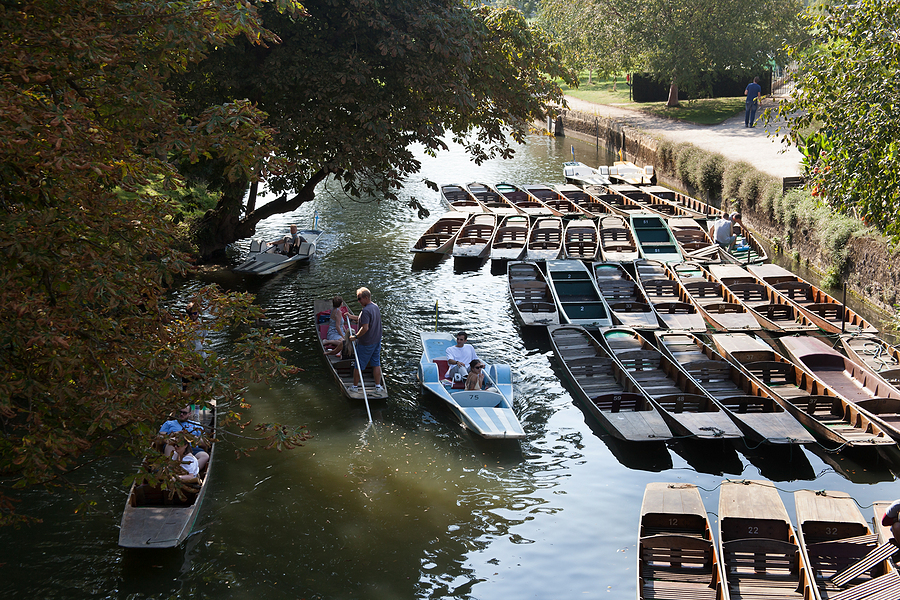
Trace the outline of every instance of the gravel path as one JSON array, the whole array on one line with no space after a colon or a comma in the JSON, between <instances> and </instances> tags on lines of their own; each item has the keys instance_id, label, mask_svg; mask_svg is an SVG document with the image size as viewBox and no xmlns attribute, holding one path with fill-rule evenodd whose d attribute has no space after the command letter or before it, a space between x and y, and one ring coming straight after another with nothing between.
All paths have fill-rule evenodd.
<instances>
[{"instance_id":1,"label":"gravel path","mask_svg":"<svg viewBox=\"0 0 900 600\"><path fill-rule=\"evenodd\" d=\"M676 142L688 142L703 149L721 154L731 160L742 160L752 164L761 171L777 177L788 177L801 175L800 163L802 155L795 147L785 145L779 137L774 137L779 124L773 124L766 127L761 123L752 128L745 128L743 112L719 125L710 126L690 124L671 120L628 109L607 105L596 104L565 96L571 110L607 117L625 123L656 137L669 139ZM774 105L770 102L763 102L763 109Z\"/></svg>"}]
</instances>

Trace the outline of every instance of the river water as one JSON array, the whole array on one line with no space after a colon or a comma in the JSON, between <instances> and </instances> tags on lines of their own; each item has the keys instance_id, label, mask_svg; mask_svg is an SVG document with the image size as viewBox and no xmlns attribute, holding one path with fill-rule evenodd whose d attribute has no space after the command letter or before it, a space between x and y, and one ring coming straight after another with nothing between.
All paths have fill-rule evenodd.
<instances>
[{"instance_id":1,"label":"river water","mask_svg":"<svg viewBox=\"0 0 900 600\"><path fill-rule=\"evenodd\" d=\"M120 481L135 469L134 460L118 456L100 461L77 475L91 485L85 499L34 491L22 495L22 510L44 519L40 524L0 531L0 595L4 598L230 598L385 599L442 598L634 599L637 522L645 484L656 480L698 484L714 527L719 485L726 477L775 480L792 517L794 489L843 490L854 496L869 519L873 500L893 500L899 493L890 465L876 456L832 455L817 447L774 452L733 444L687 442L632 446L615 441L587 418L568 392L545 332L525 332L514 321L504 279L489 262L461 270L450 260L419 264L407 250L443 211L437 194L415 179L403 193L417 197L432 213L422 221L401 202L363 203L324 190L313 204L261 224L259 236L272 240L292 222L308 227L316 210L325 233L316 257L308 264L261 280L225 272L185 284L174 301L181 304L197 286L213 281L227 289L254 292L290 352L290 362L305 369L294 376L248 390L245 417L307 426L313 437L303 447L287 452L261 451L237 457L247 442L230 433L220 442L211 487L194 532L183 547L169 551L130 551L117 547L118 523L127 493ZM511 364L516 388L515 405L528 437L520 443L485 442L464 431L444 407L419 395L415 380L420 331L435 328L447 331L468 330L469 340L486 360ZM371 289L385 321L383 360L391 398L373 406L375 423L368 427L365 407L343 399L320 357L312 323L312 300L339 294L349 301L363 284ZM573 143L577 159L590 164L609 163L613 158L583 142L534 136L512 161L493 160L475 167L456 146L438 158L423 157L423 176L440 184L472 181L561 182L561 163L570 159ZM94 505L85 515L74 511L84 499Z\"/></svg>"}]
</instances>

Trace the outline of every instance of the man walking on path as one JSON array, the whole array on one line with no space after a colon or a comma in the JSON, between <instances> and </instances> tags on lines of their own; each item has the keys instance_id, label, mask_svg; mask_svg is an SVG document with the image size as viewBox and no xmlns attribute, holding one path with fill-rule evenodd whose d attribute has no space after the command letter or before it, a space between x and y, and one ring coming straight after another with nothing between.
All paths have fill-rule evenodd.
<instances>
[{"instance_id":1,"label":"man walking on path","mask_svg":"<svg viewBox=\"0 0 900 600\"><path fill-rule=\"evenodd\" d=\"M761 92L761 87L759 84L759 76L753 78L753 81L746 87L744 94L747 96L745 104L745 127L755 127L756 115L757 110L762 99Z\"/></svg>"}]
</instances>

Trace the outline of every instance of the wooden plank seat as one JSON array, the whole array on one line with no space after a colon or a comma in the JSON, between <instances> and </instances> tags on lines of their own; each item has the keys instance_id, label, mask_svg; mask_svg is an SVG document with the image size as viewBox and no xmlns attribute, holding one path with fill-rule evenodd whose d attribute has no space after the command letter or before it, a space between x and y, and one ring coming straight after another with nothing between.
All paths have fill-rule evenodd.
<instances>
[{"instance_id":1,"label":"wooden plank seat","mask_svg":"<svg viewBox=\"0 0 900 600\"><path fill-rule=\"evenodd\" d=\"M774 600L778 598L803 598L800 584L800 563L799 548L793 543L774 539L754 538L733 540L723 543L723 561L725 565L730 595L733 600Z\"/></svg>"},{"instance_id":2,"label":"wooden plank seat","mask_svg":"<svg viewBox=\"0 0 900 600\"><path fill-rule=\"evenodd\" d=\"M652 309L650 305L645 303L630 301L625 302L618 302L608 303L611 310L624 313L630 313L651 312Z\"/></svg>"},{"instance_id":3,"label":"wooden plank seat","mask_svg":"<svg viewBox=\"0 0 900 600\"><path fill-rule=\"evenodd\" d=\"M641 570L639 584L641 588L640 595L641 599L678 600L715 600L716 592L717 572L713 558L714 554L711 541L697 536L668 533L663 535L644 536L640 541Z\"/></svg>"},{"instance_id":4,"label":"wooden plank seat","mask_svg":"<svg viewBox=\"0 0 900 600\"><path fill-rule=\"evenodd\" d=\"M897 570L891 572L855 586L834 595L829 595L828 600L895 600L900 597L900 574Z\"/></svg>"},{"instance_id":5,"label":"wooden plank seat","mask_svg":"<svg viewBox=\"0 0 900 600\"><path fill-rule=\"evenodd\" d=\"M702 413L707 401L705 397L691 394L686 394L680 390L675 393L653 396L658 403L671 413L679 414L682 413Z\"/></svg>"},{"instance_id":6,"label":"wooden plank seat","mask_svg":"<svg viewBox=\"0 0 900 600\"><path fill-rule=\"evenodd\" d=\"M608 300L614 299L629 298L635 298L636 284L626 281L600 281L598 284L604 297Z\"/></svg>"},{"instance_id":7,"label":"wooden plank seat","mask_svg":"<svg viewBox=\"0 0 900 600\"><path fill-rule=\"evenodd\" d=\"M516 302L524 301L545 300L550 298L549 286L542 282L534 281L511 282L510 287L513 297Z\"/></svg>"},{"instance_id":8,"label":"wooden plank seat","mask_svg":"<svg viewBox=\"0 0 900 600\"><path fill-rule=\"evenodd\" d=\"M714 302L716 303L703 304L703 309L709 313L714 314L731 314L744 312L743 308L740 304L725 302Z\"/></svg>"},{"instance_id":9,"label":"wooden plank seat","mask_svg":"<svg viewBox=\"0 0 900 600\"><path fill-rule=\"evenodd\" d=\"M624 412L633 412L639 410L644 404L643 398L640 394L618 392L614 393L595 396L591 398L592 403L600 410L613 413Z\"/></svg>"},{"instance_id":10,"label":"wooden plank seat","mask_svg":"<svg viewBox=\"0 0 900 600\"><path fill-rule=\"evenodd\" d=\"M674 281L667 279L653 279L649 280L641 281L645 290L648 295L664 297L678 297L679 293L678 284Z\"/></svg>"},{"instance_id":11,"label":"wooden plank seat","mask_svg":"<svg viewBox=\"0 0 900 600\"><path fill-rule=\"evenodd\" d=\"M808 282L792 281L787 281L772 285L775 289L787 297L793 300L805 300L808 296L811 286Z\"/></svg>"},{"instance_id":12,"label":"wooden plank seat","mask_svg":"<svg viewBox=\"0 0 900 600\"><path fill-rule=\"evenodd\" d=\"M768 295L768 291L764 285L755 283L736 283L729 286L730 291L744 302L762 302L767 301Z\"/></svg>"},{"instance_id":13,"label":"wooden plank seat","mask_svg":"<svg viewBox=\"0 0 900 600\"><path fill-rule=\"evenodd\" d=\"M449 240L452 236L452 233L432 233L423 235L420 239L422 248L435 248L439 247Z\"/></svg>"},{"instance_id":14,"label":"wooden plank seat","mask_svg":"<svg viewBox=\"0 0 900 600\"><path fill-rule=\"evenodd\" d=\"M640 350L633 350L616 354L616 357L622 365L626 367L629 371L634 370L658 370L660 363L660 354L654 350Z\"/></svg>"},{"instance_id":15,"label":"wooden plank seat","mask_svg":"<svg viewBox=\"0 0 900 600\"><path fill-rule=\"evenodd\" d=\"M482 245L487 244L489 240L487 238L472 236L463 237L457 238L456 245L460 246L471 245Z\"/></svg>"},{"instance_id":16,"label":"wooden plank seat","mask_svg":"<svg viewBox=\"0 0 900 600\"><path fill-rule=\"evenodd\" d=\"M838 321L841 319L842 305L835 303L814 303L812 304L804 304L803 308L818 315L827 320Z\"/></svg>"},{"instance_id":17,"label":"wooden plank seat","mask_svg":"<svg viewBox=\"0 0 900 600\"><path fill-rule=\"evenodd\" d=\"M666 302L664 303L654 304L654 308L660 313L667 314L690 314L695 312L694 308L691 304L682 302Z\"/></svg>"},{"instance_id":18,"label":"wooden plank seat","mask_svg":"<svg viewBox=\"0 0 900 600\"><path fill-rule=\"evenodd\" d=\"M696 300L700 301L708 297L715 298L721 298L721 285L720 283L705 281L692 281L684 283L684 287L694 298Z\"/></svg>"},{"instance_id":19,"label":"wooden plank seat","mask_svg":"<svg viewBox=\"0 0 900 600\"><path fill-rule=\"evenodd\" d=\"M551 313L556 312L556 308L555 304L550 302L530 301L517 302L517 303L521 312L526 313Z\"/></svg>"},{"instance_id":20,"label":"wooden plank seat","mask_svg":"<svg viewBox=\"0 0 900 600\"><path fill-rule=\"evenodd\" d=\"M773 361L758 361L743 365L745 369L768 386L776 386L789 384L793 385L794 381L793 375L796 368L788 363Z\"/></svg>"},{"instance_id":21,"label":"wooden plank seat","mask_svg":"<svg viewBox=\"0 0 900 600\"><path fill-rule=\"evenodd\" d=\"M771 321L792 321L796 319L795 309L791 306L787 304L772 303L761 306L755 306L754 309L765 317Z\"/></svg>"},{"instance_id":22,"label":"wooden plank seat","mask_svg":"<svg viewBox=\"0 0 900 600\"><path fill-rule=\"evenodd\" d=\"M837 585L842 585L851 581L856 577L867 571L879 563L889 558L897 551L897 546L892 539L867 553L862 559L855 562L849 567L839 573L832 578L832 582Z\"/></svg>"}]
</instances>

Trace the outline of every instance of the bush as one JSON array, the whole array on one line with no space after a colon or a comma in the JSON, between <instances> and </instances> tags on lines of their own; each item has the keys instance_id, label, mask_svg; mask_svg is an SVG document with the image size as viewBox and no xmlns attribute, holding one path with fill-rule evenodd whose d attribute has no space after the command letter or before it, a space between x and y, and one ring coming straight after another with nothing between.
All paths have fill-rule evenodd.
<instances>
[{"instance_id":1,"label":"bush","mask_svg":"<svg viewBox=\"0 0 900 600\"><path fill-rule=\"evenodd\" d=\"M693 175L696 163L702 151L698 148L689 144L685 144L678 148L676 159L676 175L683 181L694 187L698 187L695 182Z\"/></svg>"},{"instance_id":2,"label":"bush","mask_svg":"<svg viewBox=\"0 0 900 600\"><path fill-rule=\"evenodd\" d=\"M725 167L722 176L721 193L723 199L738 199L741 185L742 182L749 173L754 170L750 164L745 162L729 162Z\"/></svg>"},{"instance_id":3,"label":"bush","mask_svg":"<svg viewBox=\"0 0 900 600\"><path fill-rule=\"evenodd\" d=\"M722 189L722 176L725 169L725 158L721 155L709 153L698 162L697 169L695 175L696 185L706 193L709 200L720 197Z\"/></svg>"}]
</instances>

